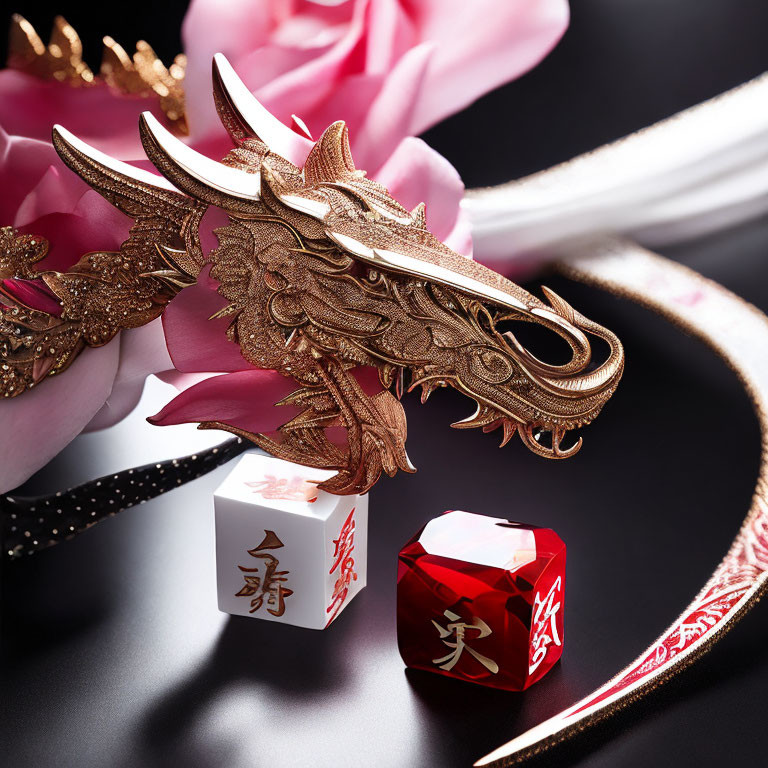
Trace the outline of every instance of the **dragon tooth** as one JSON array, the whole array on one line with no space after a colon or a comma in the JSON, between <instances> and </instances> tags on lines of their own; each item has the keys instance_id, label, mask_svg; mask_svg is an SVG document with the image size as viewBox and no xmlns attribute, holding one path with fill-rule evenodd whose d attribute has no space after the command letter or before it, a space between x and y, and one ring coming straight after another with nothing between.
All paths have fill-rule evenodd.
<instances>
[{"instance_id":1,"label":"dragon tooth","mask_svg":"<svg viewBox=\"0 0 768 768\"><path fill-rule=\"evenodd\" d=\"M407 453L403 448L403 450L405 459L407 467L407 470L412 472L416 472L417 470L415 466L411 461Z\"/></svg>"},{"instance_id":2,"label":"dragon tooth","mask_svg":"<svg viewBox=\"0 0 768 768\"><path fill-rule=\"evenodd\" d=\"M402 396L405 390L404 374L404 370L401 368L396 371L395 377L395 390L396 396L398 400L402 399Z\"/></svg>"},{"instance_id":3,"label":"dragon tooth","mask_svg":"<svg viewBox=\"0 0 768 768\"><path fill-rule=\"evenodd\" d=\"M495 420L499 417L497 412L485 405L478 403L475 413L464 419L453 423L451 426L458 429L465 429L485 426Z\"/></svg>"},{"instance_id":4,"label":"dragon tooth","mask_svg":"<svg viewBox=\"0 0 768 768\"><path fill-rule=\"evenodd\" d=\"M517 432L517 425L507 419L503 419L503 437L499 447L504 447L512 438Z\"/></svg>"},{"instance_id":5,"label":"dragon tooth","mask_svg":"<svg viewBox=\"0 0 768 768\"><path fill-rule=\"evenodd\" d=\"M421 384L422 388L421 401L422 404L425 404L434 390L439 386L433 381L427 381Z\"/></svg>"}]
</instances>

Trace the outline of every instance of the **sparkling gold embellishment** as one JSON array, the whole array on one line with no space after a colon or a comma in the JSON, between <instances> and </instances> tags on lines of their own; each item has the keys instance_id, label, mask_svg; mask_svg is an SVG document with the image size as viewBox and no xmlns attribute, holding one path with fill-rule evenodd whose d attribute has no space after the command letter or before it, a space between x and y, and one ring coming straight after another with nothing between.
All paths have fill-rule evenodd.
<instances>
[{"instance_id":1,"label":"sparkling gold embellishment","mask_svg":"<svg viewBox=\"0 0 768 768\"><path fill-rule=\"evenodd\" d=\"M100 74L96 77L83 59L83 45L75 29L60 15L55 18L49 44L45 45L31 23L19 14L13 14L11 21L7 66L44 79L51 79L77 86L88 86L102 81L122 93L158 97L160 107L177 133L186 135L188 131L185 109L184 79L187 59L183 54L177 55L172 65L166 68L148 43L140 40L132 57L109 36L103 38L104 48Z\"/></svg>"}]
</instances>

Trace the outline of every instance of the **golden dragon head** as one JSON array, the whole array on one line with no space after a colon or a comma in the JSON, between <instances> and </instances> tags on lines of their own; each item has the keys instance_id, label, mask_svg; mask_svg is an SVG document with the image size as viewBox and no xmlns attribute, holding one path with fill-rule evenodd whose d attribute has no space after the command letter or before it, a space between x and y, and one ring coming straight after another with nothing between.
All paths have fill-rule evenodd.
<instances>
[{"instance_id":1,"label":"golden dragon head","mask_svg":"<svg viewBox=\"0 0 768 768\"><path fill-rule=\"evenodd\" d=\"M422 387L422 401L437 386L452 386L476 402L476 413L454 427L503 428L503 445L516 433L531 451L550 458L565 458L578 452L582 438L566 445L565 432L591 422L614 391L623 372L623 350L614 333L589 320L547 288L544 302L494 271L449 249L427 230L424 204L408 212L379 184L354 167L345 123L333 123L313 146L302 168L288 161L264 134L265 111L219 54L213 66L215 105L236 146L220 163L203 156L172 135L146 112L139 125L146 154L165 179L158 178L105 156L57 126L53 142L65 162L111 202L135 219L130 238L121 249L123 299L117 296L114 279L100 304L97 284L84 291L79 279L103 280L93 265L70 276L58 274L43 278L64 307L63 319L84 315L101 317L99 344L139 313L129 298L143 285L143 316L156 316L174 293L192 281L208 260L228 307L218 314L231 316L228 334L251 365L276 371L296 380L297 391L280 402L298 409L274 434L253 434L216 422L204 423L244 434L275 455L338 472L322 487L340 494L370 489L382 472L413 471L405 452L405 419L398 399L405 388ZM565 362L549 364L528 350L513 327L532 323L563 339L569 351ZM220 245L206 258L200 247L199 224L209 205L225 210L229 223L216 231ZM600 364L593 363L590 336L605 340L610 351ZM359 371L374 368L379 382L374 388ZM77 303L87 292L89 307Z\"/></svg>"}]
</instances>

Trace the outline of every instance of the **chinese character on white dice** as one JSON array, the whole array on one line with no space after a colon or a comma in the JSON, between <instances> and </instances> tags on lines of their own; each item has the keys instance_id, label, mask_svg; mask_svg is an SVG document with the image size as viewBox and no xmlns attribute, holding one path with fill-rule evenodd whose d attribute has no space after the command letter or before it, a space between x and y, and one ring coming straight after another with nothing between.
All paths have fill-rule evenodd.
<instances>
[{"instance_id":1,"label":"chinese character on white dice","mask_svg":"<svg viewBox=\"0 0 768 768\"><path fill-rule=\"evenodd\" d=\"M366 584L368 496L337 496L317 489L317 484L333 475L330 471L312 469L256 453L246 453L214 494L215 514L218 604L223 612L281 622L308 628L323 629L332 622Z\"/></svg>"}]
</instances>

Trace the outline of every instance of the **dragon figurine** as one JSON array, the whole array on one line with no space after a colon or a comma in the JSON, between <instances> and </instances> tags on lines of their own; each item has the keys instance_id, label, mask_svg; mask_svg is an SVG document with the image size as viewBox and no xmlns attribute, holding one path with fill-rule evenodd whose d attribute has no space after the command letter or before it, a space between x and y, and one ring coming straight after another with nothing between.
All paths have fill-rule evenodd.
<instances>
[{"instance_id":1,"label":"dragon figurine","mask_svg":"<svg viewBox=\"0 0 768 768\"><path fill-rule=\"evenodd\" d=\"M572 457L581 447L581 437L567 446L564 434L591 422L615 390L623 370L624 354L616 335L574 310L564 299L543 288L548 304L490 269L449 249L427 230L424 204L409 212L353 164L345 123L333 123L314 145L301 169L258 136L265 112L220 54L213 63L214 96L218 112L235 145L220 163L203 156L172 135L149 112L141 116L140 131L146 153L163 178L121 163L86 145L59 125L53 129L53 143L66 164L135 222L118 253L90 253L66 273L35 272L31 264L45 253L41 245L5 232L5 248L0 250L0 355L4 366L0 383L4 396L13 396L64 368L84 345L103 345L121 329L138 326L158 316L177 292L193 282L209 260L227 306L217 315L231 318L227 333L250 365L275 371L296 381L296 391L275 405L291 404L299 411L273 434L253 434L213 421L200 425L234 431L277 457L337 472L320 487L337 494L366 492L384 472L414 471L405 451L406 425L400 394L421 386L423 403L436 386L452 386L476 402L476 413L453 427L503 430L502 446L517 433L529 450L549 458ZM570 349L568 361L554 366L534 356L506 326L514 322L535 323L562 338ZM200 244L199 224L209 205L225 210L229 223L216 230L219 246L206 256ZM593 362L589 335L605 340L609 351L602 363ZM52 306L46 311L23 297L33 290Z\"/></svg>"}]
</instances>

